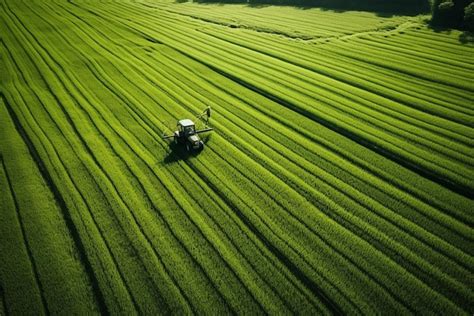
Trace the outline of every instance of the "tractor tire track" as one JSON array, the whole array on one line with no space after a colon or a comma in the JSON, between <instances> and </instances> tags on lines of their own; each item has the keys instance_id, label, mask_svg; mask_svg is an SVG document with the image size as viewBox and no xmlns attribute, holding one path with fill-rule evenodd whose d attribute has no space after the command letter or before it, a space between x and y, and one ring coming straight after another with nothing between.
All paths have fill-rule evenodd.
<instances>
[{"instance_id":1,"label":"tractor tire track","mask_svg":"<svg viewBox=\"0 0 474 316\"><path fill-rule=\"evenodd\" d=\"M440 176L436 177L433 175L438 175L439 172L424 170L426 168L419 168L418 163L412 162L407 162L402 165L412 168L416 167L415 171L416 169L420 175L420 173L425 176L429 176L431 179L435 179L442 184L451 188L459 189L460 192L469 196L469 189L462 186L452 179L446 178L446 176ZM399 157L400 154L395 153L386 149L380 152L389 153L391 154L385 155L393 160L394 159L398 159L395 161L403 163L406 159ZM254 89L255 91L268 96L269 93L265 94L265 91L250 84L245 85ZM202 62L202 61L191 55L181 49L173 47L182 53L198 61ZM213 69L213 70L218 71L223 74L228 73L213 66L208 63L205 63ZM360 138L362 137L353 137L354 139L359 140L360 143L367 145L367 140L361 141ZM354 135L351 131L351 135L347 132L343 134L352 136ZM373 148L379 148L379 146L370 146ZM237 77L233 76L235 81L235 79L239 80ZM243 84L243 82L240 78L240 83ZM281 99L279 96L278 98L280 101ZM313 115L309 117L315 117ZM323 122L327 122L325 119ZM328 126L332 125L326 124ZM422 173L419 171L423 171ZM271 96L275 97L274 95ZM334 129L334 127L331 128Z\"/></svg>"},{"instance_id":2,"label":"tractor tire track","mask_svg":"<svg viewBox=\"0 0 474 316\"><path fill-rule=\"evenodd\" d=\"M96 227L100 230L100 228L97 223L92 214L90 206L85 198L78 188L76 186L76 190L81 196L82 201L87 205L87 209L88 208ZM106 242L105 244L108 250L108 254L112 254L110 246ZM52 96L56 98L56 102L58 102L60 105L60 102L56 97L54 93L51 92ZM45 81L43 82L47 82L45 78L41 78ZM101 233L100 233L102 237L104 235L102 231ZM68 138L64 135L62 136L66 139ZM115 258L112 256L111 258L115 261ZM45 105L43 104L42 104L45 109L46 109ZM117 262L115 262L115 264L118 268L117 263ZM54 123L54 120L51 116L51 118ZM59 127L59 129L61 132L62 133L61 129ZM70 174L67 175L70 177ZM119 273L121 272L118 269ZM40 74L42 73L40 72L39 72ZM73 148L75 147L73 146L72 146ZM104 269L103 269L104 271L106 270Z\"/></svg>"},{"instance_id":3,"label":"tractor tire track","mask_svg":"<svg viewBox=\"0 0 474 316\"><path fill-rule=\"evenodd\" d=\"M105 135L104 138L106 139ZM104 119L104 121L105 121L105 120ZM130 146L130 148L131 148L131 147Z\"/></svg>"},{"instance_id":4,"label":"tractor tire track","mask_svg":"<svg viewBox=\"0 0 474 316\"><path fill-rule=\"evenodd\" d=\"M317 116L310 112L301 108L287 100L284 100L269 92L261 89L235 76L208 63L204 62L185 52L179 51L184 55L196 61L204 64L212 70L237 83L259 94L263 95L269 99L283 106L301 114L336 132L345 136L361 145L370 149L407 168L422 176L431 180L437 182L451 190L459 193L470 199L474 199L474 195L470 188L445 176L441 175L437 172L420 167L417 163L407 160L402 155L379 146L343 127L337 125L321 117Z\"/></svg>"},{"instance_id":5,"label":"tractor tire track","mask_svg":"<svg viewBox=\"0 0 474 316\"><path fill-rule=\"evenodd\" d=\"M312 170L310 170L303 166L300 167L303 168L310 174L313 174ZM291 161L291 163L295 163L296 162L292 159L288 157ZM331 186L333 185L329 182L327 182L325 183ZM400 226L394 222L392 223L394 224L400 228ZM270 145L268 146L271 148L274 146ZM242 151L245 151L245 149L241 148ZM337 187L334 187L334 189L338 190ZM344 194L347 194L342 191L340 191ZM241 124L239 124L239 126L244 126ZM233 119L230 119L230 121L233 121ZM448 257L452 258L452 257L448 255ZM386 219L383 215L382 218L384 218ZM402 230L406 230L404 229L402 227ZM419 240L422 242L424 241ZM348 195L347 195L348 197L350 196ZM324 179L323 181L325 181ZM353 199L352 197L351 199ZM356 201L355 199L354 201ZM368 206L367 204L366 206ZM415 235L414 237L416 237Z\"/></svg>"},{"instance_id":6,"label":"tractor tire track","mask_svg":"<svg viewBox=\"0 0 474 316\"><path fill-rule=\"evenodd\" d=\"M250 106L266 116L270 117L289 129L292 130L298 134L301 134L305 137L318 144L323 148L328 148L342 159L353 164L368 173L396 187L403 191L408 192L428 204L433 205L445 212L451 213L450 209L443 205L440 205L435 201L431 199L429 200L417 194L412 193L413 190L407 190L406 186L400 186L400 184L395 182L392 178L385 175L379 170L375 170L366 164L343 152L341 148L334 147L334 144L322 141L322 139L316 139L314 135L308 133L300 128L295 128L294 124L289 124L286 120L281 117L271 113L269 111L265 111L251 103L246 99L230 90L225 91L230 94L238 100ZM212 80L207 79L204 75L200 77L212 86L221 89L221 87ZM172 61L177 65L181 66L190 71L193 71L185 65L176 60ZM447 221L444 220L440 220L434 217L431 219L442 225ZM450 215L462 222L464 222L468 219L457 217L455 213ZM398 199L398 197L395 193L391 193L387 191L384 191L393 198ZM359 176L360 181L366 181L369 185L368 181ZM457 231L446 226L446 227L456 233ZM419 211L421 211L414 205L410 205ZM423 212L424 216L430 215ZM319 154L318 152L314 152L314 154ZM328 160L326 161L330 162L333 160ZM354 173L353 176L357 177ZM170 62L173 59L169 59ZM174 66L175 69L178 66Z\"/></svg>"},{"instance_id":7,"label":"tractor tire track","mask_svg":"<svg viewBox=\"0 0 474 316\"><path fill-rule=\"evenodd\" d=\"M126 43L141 46L141 40L125 37L123 41L119 39L121 33L116 33L117 41L113 43L124 49L115 51L108 49L100 43L105 43L101 36L106 35L107 24L95 24L89 20L90 24L75 24L74 34L80 37L79 29L93 40L83 41L91 50L82 50L92 55L114 56L113 61L121 61L110 69L102 65L100 61L87 58L84 54L84 69L88 74L76 76L60 65L68 60L66 52L52 51L49 58L58 64L48 65L51 72L58 72L58 80L66 78L66 85L48 87L51 94L68 88L66 97L73 101L60 106L64 106L59 112L47 103L46 99L39 95L35 96L41 101L41 105L60 131L65 142L74 147L74 144L79 144L74 153L79 158L83 156L96 155L83 164L88 178L99 174L100 178L94 184L100 191L98 193L110 209L112 207L119 207L120 214L108 214L115 218L114 225L119 226L123 218L129 217L137 231L129 234L127 240L131 244L130 236L143 236L144 240L137 241L139 248L133 248L139 252L142 245L152 245L154 259L163 252L151 244L156 244L152 231L145 230L147 225L143 222L143 227L139 221L146 221L146 214L138 212L135 215L134 208L143 203L153 206L151 209L161 216L178 243L182 243L180 251L188 251L187 255L195 260L193 264L198 268L202 268L200 275L210 268L209 262L201 259L200 254L192 249L196 246L203 245L208 254L216 255L226 264L226 273L238 280L238 287L245 290L263 309L266 304L263 297L256 294L248 284L247 277L258 277L271 288L274 282L266 282L265 277L253 264L259 265L259 262L247 257L246 249L238 249L240 240L232 238L233 232L225 229L225 217L217 214L223 211L242 224L239 231L252 239L256 244L263 243L238 215L233 214L233 212L218 205L227 206L227 199L233 201L232 208L243 208L243 203L247 206L240 210L261 234L293 264L298 265L302 273L321 288L324 294L339 305L342 311L370 311L368 305L358 305L365 302L361 295L350 295L343 300L341 296L351 292L338 282L344 279L345 273L367 273L356 266L363 262L362 255L348 251L342 245L334 243L330 239L338 234L350 240L362 236L374 249L379 249L381 258L403 258L410 260L400 263L398 260L395 261L401 267L409 271L407 275L417 279L416 286L412 279L409 288L425 287L423 280L428 280L433 270L424 263L415 258L416 254L413 250L417 246L432 247L427 262L438 264L438 251L441 255L448 255L448 263L454 262L452 269L460 262L468 268L470 263L462 259L452 260L449 255L454 253L447 243L439 246L432 244L431 237L422 229L425 228L434 233L435 226L407 213L408 208L402 216L405 216L408 224L413 223L415 225L403 229L399 218L393 220L384 216L395 210L376 204L380 197L374 200L370 198L371 190L377 186L370 184L368 174L382 181L383 187L380 191L396 198L400 192L409 199L406 205L412 205L420 213L439 222L444 216L441 209L435 206L433 215L429 205L420 204L418 196L431 205L432 200L444 208L450 209L446 218L454 217L454 220L442 224L461 238L464 232L455 220L469 219L468 215L461 212L459 207L452 209L445 205L446 199L425 196L430 190L402 183L401 178L390 179L390 171L383 172L379 169L381 165L371 167L361 160L363 156L351 157L339 145L330 146L330 150L319 156L314 145L307 150L299 147L305 145L297 141L290 141L291 147L282 151L281 157L271 148L285 145L285 137L272 140L262 136L262 140L250 145L242 139L247 133L256 133L256 136L275 131L271 125L266 125L262 116L254 121L245 122L245 115L251 115L246 111L239 114L226 110L224 106L221 108L224 122L235 121L243 126L245 133L241 135L235 132L237 127L233 125L227 129L223 129L224 126L217 126L224 138L217 137L208 149L209 159L206 156L191 158L185 162L178 162L164 167L163 172L157 169L152 158L152 148L162 152L167 147L159 144L154 139L160 136L160 131L164 126L162 123L163 117L176 116L172 114L175 111L181 113L195 112L200 105L208 102L221 102L222 99L217 95L211 99L199 91L207 88L203 86L195 89L193 85L189 93L182 93L183 85L179 84L180 74L171 72L168 66L160 64L159 55L154 55L154 47L150 45L142 48L147 48L148 56L140 54ZM129 20L114 19L121 22L116 25L135 34L133 38L143 35L143 39L156 43L161 39L161 32L170 30L168 23L169 18L165 15L160 23L161 28L154 34L151 28L153 24L151 21L147 23L138 14L145 10L137 10L136 5L117 5L110 7L112 15L137 17L138 25ZM331 200L338 202L336 206L344 207L352 203L357 207L359 218L348 219L342 209L329 217L329 222L335 221L321 231L318 230L319 226L312 227L313 222L318 218L311 216L311 218L302 217L297 210L292 209L291 205L297 206L300 198L308 197L313 204L324 207L324 213L330 210ZM317 266L310 252L319 247L335 248L355 263L348 263L352 272L341 272L341 274L333 274L330 270ZM182 210L183 214L172 215L167 208L160 209L163 201L154 196L153 185L158 184L157 187L164 187L172 197L172 192L179 191L176 197L173 196L177 210ZM298 224L308 228L302 232L302 245L297 244L292 233L287 236L285 233L278 242L272 235L278 236L279 226L291 215L291 229L297 229ZM62 131L71 121L79 122L79 117L84 118L91 130L100 139L100 146L92 142L89 144L89 139L75 136L84 131L78 128L66 127L72 131ZM255 207L262 213L266 210L265 201L254 200L255 206L238 195L252 194L250 188L254 188L254 199L260 196L268 201L268 206L274 205L277 209L270 217L267 214L252 214ZM278 184L276 188L266 186L267 180L261 183L255 177L263 177L289 163L289 171L278 175ZM250 187L244 190L234 186L220 188L219 182L233 174L249 183ZM367 186L360 190L351 189L351 186L341 187L338 185L339 177L357 176ZM374 269L368 269L373 272L375 279L390 289L398 288L398 281L393 284L389 279L377 277L382 264L376 264ZM407 247L413 253L405 252L407 248L392 247L392 241L384 237L389 237L401 229L402 235L394 237L395 241L408 240L410 244ZM307 164L321 159L333 166L329 172L319 173L325 169L308 169ZM339 175L336 169L344 166L341 160L332 162L329 160L332 154L343 158L343 161L349 161L351 168L347 175ZM127 176L137 188L137 195L129 196L126 193L128 189L120 187ZM280 113L271 113L290 131L303 130L307 135L310 130L291 125L280 116ZM85 91L92 82L107 87L107 94ZM226 304L234 301L227 294L238 293L220 286L214 288L218 293L223 293ZM108 162L116 162L115 166L124 166L125 176L114 176L112 166L109 167ZM301 284L301 280L292 273L288 274L289 268L285 261L279 267L284 274ZM246 159L257 159L255 166L263 172L256 172L256 175L245 173L251 164ZM87 11L100 19L103 10L108 10L105 5L98 10L86 4ZM405 295L400 295L403 302L397 302L394 306L406 306L413 308L412 313L418 308L412 304L412 299L405 301ZM199 239L199 242L189 241L183 231L189 227ZM221 171L213 174L207 174L205 165L215 163ZM307 192L307 187L299 182L308 180L310 184L318 186L322 190ZM47 5L44 8L47 11L52 8L56 15L69 4L58 6L59 10L56 10L56 4ZM129 113L133 120L133 126L123 125L124 113ZM333 192L338 194L328 200L325 198L321 202L317 198L320 193L327 194ZM199 190L209 190L214 193L211 197L199 198ZM318 145L328 141L326 133L324 137L312 137ZM284 201L284 197L291 193L299 198L290 203ZM118 98L119 104L115 107L104 101L110 96L115 100ZM465 248L454 235L450 239L455 247ZM271 248L260 245L277 261L281 259L273 253ZM198 186L198 190L188 196L182 196L192 186ZM212 182L214 189L200 180L203 174L208 176L207 182ZM319 240L315 246L310 241L322 237L330 240L321 243ZM121 79L114 83L113 75L127 75L125 80ZM32 59L38 56L33 52L39 48L24 47L29 49ZM154 96L150 91L160 85L161 92ZM189 183L179 183L187 173L190 175ZM366 229L370 229L371 234L376 234L374 240L365 235ZM287 101L287 95L275 92L276 97ZM70 117L68 123L62 124L58 121L61 117ZM375 214L368 214L366 218L359 210L367 209ZM50 172L56 171L52 169L52 159L43 161L51 169ZM78 80L93 79L85 85L77 84ZM256 151L260 150L271 158L265 160ZM369 197L367 201L357 201L358 195ZM155 22L160 16L160 11L149 19ZM40 142L49 141L46 137L35 142L35 145L42 146ZM261 113L266 111L254 104L250 105ZM361 221L370 221L371 217L375 222L370 222L370 225L360 225ZM321 282L321 277L329 278L332 284ZM201 212L204 205L210 205L209 212ZM126 73L120 70L122 61L127 67ZM101 25L99 33L90 31L96 26ZM206 275L209 281L217 279L215 275ZM87 21L86 16L78 14L76 18ZM176 27L181 33L187 29L181 25ZM280 291L265 289L275 295L279 295ZM58 35L67 38L68 29ZM228 74L231 70L215 65ZM142 258L140 271L146 271ZM23 106L25 109L19 111L38 112ZM77 177L80 174L74 171L69 177ZM378 230L384 234L380 240L377 236ZM154 102L161 105L157 110L152 105ZM287 107L295 115L305 116ZM430 280L427 285L430 288L436 288ZM370 248L365 244L361 249L364 252ZM43 63L51 62L45 54ZM70 104L75 104L79 108L75 117L76 110ZM142 106L140 96L147 99ZM226 79L241 88L238 82ZM228 146L230 142L236 141L236 146ZM302 293L306 293L309 288L305 285ZM236 155L235 157L226 157L230 152ZM284 195L281 197L277 195L280 189ZM185 228L179 227L180 223L186 223ZM280 296L280 301L284 302L285 295ZM338 131L327 129L339 136ZM88 206L91 216L94 209ZM120 231L127 232L126 228L122 226ZM303 260L308 260L307 263L299 266ZM466 308L465 302L457 305ZM200 55L196 56L196 61L199 64ZM145 69L151 69L150 74L146 74ZM167 104L160 104L165 97ZM124 54L133 58L132 60L125 58ZM325 256L326 264L331 257ZM75 89L84 89L84 94ZM298 157L307 157L301 162ZM461 293L462 300L468 297ZM16 95L14 100L19 100L21 97ZM397 268L404 276L406 272ZM157 283L153 287L162 289ZM42 41L46 39L41 37L36 40ZM443 232L436 232L437 235L443 235ZM177 40L182 41L184 37L181 36ZM258 128L252 127L252 124L257 124ZM242 78L237 72L236 78ZM243 89L255 92L243 86ZM42 119L33 119L37 123ZM40 149L42 155L47 152ZM336 229L337 234L329 230ZM72 15L66 14L73 21ZM21 86L16 93L21 93ZM100 223L95 223L97 230ZM182 109L177 105L183 103ZM120 197L122 191L126 196ZM245 264L238 266L239 261ZM316 303L314 306L325 306ZM264 84L263 88L270 92ZM295 247L289 251L287 247ZM444 305L452 309L452 305ZM42 128L39 126L28 129ZM22 79L26 82L32 79ZM243 120L238 116L243 114ZM451 267L445 271L451 272ZM254 82L247 82L251 86ZM151 172L150 176L143 176ZM111 255L113 249L108 250ZM238 160L243 159L242 164ZM355 184L351 183L353 189Z\"/></svg>"},{"instance_id":8,"label":"tractor tire track","mask_svg":"<svg viewBox=\"0 0 474 316\"><path fill-rule=\"evenodd\" d=\"M41 299L42 305L42 309L45 314L49 314L49 310L47 300L44 293L43 286L36 262L32 253L31 246L27 236L26 230L24 226L22 215L9 173L5 164L3 157L0 156L0 162L8 185L8 189L12 198L14 204L16 216L20 228L21 234L33 273L36 285L38 286L39 292ZM16 119L16 116L12 116L14 114L12 109L8 102L1 91L0 96L11 118L15 125L16 130L22 137L25 140L24 132ZM29 144L25 142L27 145Z\"/></svg>"},{"instance_id":9,"label":"tractor tire track","mask_svg":"<svg viewBox=\"0 0 474 316\"><path fill-rule=\"evenodd\" d=\"M74 122L73 124L72 120L67 113L63 107L63 112L68 119L70 125L74 128L75 128L75 132L82 140L82 142L86 149L88 148L86 143L85 140L83 140L80 134L75 127ZM98 167L102 166L99 164L98 163L96 159L93 155L91 151L89 151L89 153L94 160L95 158L95 162ZM58 104L60 104L62 108L62 106L61 103L60 103L58 99ZM109 207L111 207L110 205L109 203ZM129 291L130 293L130 288ZM123 230L123 227L122 228ZM110 248L109 249L110 251ZM123 275L122 276L123 278Z\"/></svg>"},{"instance_id":10,"label":"tractor tire track","mask_svg":"<svg viewBox=\"0 0 474 316\"><path fill-rule=\"evenodd\" d=\"M382 79L372 68L369 77L367 64L363 69L354 69L348 70L348 64L351 66L361 68L358 64L353 62L349 59L343 59L345 68L334 62L334 56L320 52L316 57L314 53L303 54L300 49L297 53L292 50L284 50L278 46L278 43L253 40L247 36L243 37L236 34L232 37L213 30L213 32L201 31L206 34L236 45L259 52L268 56L274 58L287 62L307 70L331 77L351 86L370 91L375 95L379 95L387 99L404 106L395 112L399 118L403 116L403 120L410 124L414 124L422 128L427 129L436 134L460 142L463 135L457 133L452 127L448 130L440 130L440 124L432 122L432 116L430 116L431 120L425 118L422 121L418 114L417 120L408 113L414 105L419 111L457 121L462 124L466 124L467 119L460 120L452 115L446 115L442 111L431 109L435 103L444 109L453 102L452 98L442 103L439 101L445 98L441 95L436 95L436 99L431 95L424 94L420 95L419 89L415 90L416 85L403 85L403 90L400 86L400 82L395 86L391 79L386 76ZM431 107L426 104L422 107L413 102L413 98L422 99L430 103ZM458 106L452 109L468 115L473 114L466 109L463 109ZM348 80L347 75L353 78L358 80ZM391 108L389 113L392 113L396 110ZM408 99L406 95L412 96L412 99ZM379 109L387 112L387 109ZM382 70L378 68L378 73ZM338 60L342 61L340 57ZM398 93L396 96L394 92Z\"/></svg>"}]
</instances>

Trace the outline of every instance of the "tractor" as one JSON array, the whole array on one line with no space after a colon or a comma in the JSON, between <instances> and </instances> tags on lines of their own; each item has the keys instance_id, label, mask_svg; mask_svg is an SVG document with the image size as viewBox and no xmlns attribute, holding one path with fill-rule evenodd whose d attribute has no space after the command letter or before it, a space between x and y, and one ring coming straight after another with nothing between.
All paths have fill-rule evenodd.
<instances>
[{"instance_id":1,"label":"tractor","mask_svg":"<svg viewBox=\"0 0 474 316\"><path fill-rule=\"evenodd\" d=\"M204 142L200 138L198 134L214 130L208 126L210 114L210 107L208 107L203 113L197 116L197 118L203 120L206 124L204 129L197 130L194 122L190 119L183 119L179 120L177 124L177 128L172 135L163 135L163 139L170 139L172 138L175 144L184 144L188 152L195 151L201 151L204 147ZM204 121L203 117L206 117Z\"/></svg>"}]
</instances>

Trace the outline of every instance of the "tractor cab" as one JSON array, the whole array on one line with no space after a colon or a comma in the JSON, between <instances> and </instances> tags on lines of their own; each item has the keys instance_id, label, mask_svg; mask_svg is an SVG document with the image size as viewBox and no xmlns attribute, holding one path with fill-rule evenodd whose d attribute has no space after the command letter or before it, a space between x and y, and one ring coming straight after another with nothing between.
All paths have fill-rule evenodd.
<instances>
[{"instance_id":1,"label":"tractor cab","mask_svg":"<svg viewBox=\"0 0 474 316\"><path fill-rule=\"evenodd\" d=\"M200 138L198 134L212 131L213 129L208 126L209 119L210 115L210 106L204 112L196 118L203 120L206 124L204 129L196 130L195 124L192 120L188 119L183 119L179 120L177 124L177 128L172 135L163 134L162 139L170 139L172 138L175 144L184 144L187 150L187 151L198 150L202 150L204 147L204 142ZM206 117L206 120L204 121L203 117Z\"/></svg>"},{"instance_id":2,"label":"tractor cab","mask_svg":"<svg viewBox=\"0 0 474 316\"><path fill-rule=\"evenodd\" d=\"M198 135L195 128L195 124L192 120L188 119L184 119L179 121L178 120L177 129L174 133L174 141L176 144L180 143L185 145L185 146L188 151L195 150L199 150L204 148L204 144Z\"/></svg>"},{"instance_id":3,"label":"tractor cab","mask_svg":"<svg viewBox=\"0 0 474 316\"><path fill-rule=\"evenodd\" d=\"M188 136L195 134L195 126L194 122L189 119L184 119L179 121L178 120L177 129L181 135L182 134L187 137Z\"/></svg>"}]
</instances>

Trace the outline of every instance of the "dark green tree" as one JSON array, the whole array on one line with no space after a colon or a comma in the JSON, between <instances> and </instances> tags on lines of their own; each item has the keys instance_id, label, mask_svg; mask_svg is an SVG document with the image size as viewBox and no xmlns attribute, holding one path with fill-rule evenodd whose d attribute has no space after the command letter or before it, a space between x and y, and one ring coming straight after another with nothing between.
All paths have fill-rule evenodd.
<instances>
[{"instance_id":1,"label":"dark green tree","mask_svg":"<svg viewBox=\"0 0 474 316\"><path fill-rule=\"evenodd\" d=\"M469 28L469 25L472 25L473 5L474 0L434 0L432 3L432 21L433 25L446 27L459 28Z\"/></svg>"},{"instance_id":2,"label":"dark green tree","mask_svg":"<svg viewBox=\"0 0 474 316\"><path fill-rule=\"evenodd\" d=\"M464 10L464 22L467 29L471 31L474 31L474 2L471 2Z\"/></svg>"}]
</instances>

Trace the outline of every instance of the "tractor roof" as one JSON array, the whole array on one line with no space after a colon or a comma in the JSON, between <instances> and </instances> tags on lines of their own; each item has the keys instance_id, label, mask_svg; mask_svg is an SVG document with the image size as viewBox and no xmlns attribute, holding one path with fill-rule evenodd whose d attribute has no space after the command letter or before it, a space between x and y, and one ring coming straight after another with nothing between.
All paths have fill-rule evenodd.
<instances>
[{"instance_id":1,"label":"tractor roof","mask_svg":"<svg viewBox=\"0 0 474 316\"><path fill-rule=\"evenodd\" d=\"M189 119L183 119L178 122L178 124L184 127L190 126L194 126L195 125L193 121Z\"/></svg>"}]
</instances>

